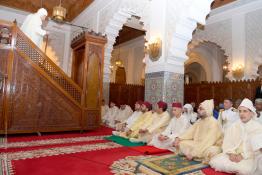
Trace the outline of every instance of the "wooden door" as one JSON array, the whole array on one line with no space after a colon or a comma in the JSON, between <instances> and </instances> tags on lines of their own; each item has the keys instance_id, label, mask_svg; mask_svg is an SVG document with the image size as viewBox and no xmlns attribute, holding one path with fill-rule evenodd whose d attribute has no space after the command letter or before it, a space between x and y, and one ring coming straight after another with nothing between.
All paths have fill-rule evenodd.
<instances>
[{"instance_id":1,"label":"wooden door","mask_svg":"<svg viewBox=\"0 0 262 175\"><path fill-rule=\"evenodd\" d=\"M82 47L74 51L74 55L72 67L72 77L75 82L82 88L83 86L83 76L84 62L85 54L84 56L85 52L85 47Z\"/></svg>"}]
</instances>

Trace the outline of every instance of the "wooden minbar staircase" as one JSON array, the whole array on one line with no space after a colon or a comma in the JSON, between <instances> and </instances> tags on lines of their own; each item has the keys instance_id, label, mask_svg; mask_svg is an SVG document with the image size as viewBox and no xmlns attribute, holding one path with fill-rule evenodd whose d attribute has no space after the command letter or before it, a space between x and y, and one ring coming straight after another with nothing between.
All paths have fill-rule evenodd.
<instances>
[{"instance_id":1,"label":"wooden minbar staircase","mask_svg":"<svg viewBox=\"0 0 262 175\"><path fill-rule=\"evenodd\" d=\"M16 24L0 20L0 134L47 132L79 130L90 130L96 128L100 125L100 107L102 95L103 70L105 37L94 33L89 32L83 33L75 38L72 42L73 54L72 79L68 76L49 58L22 32Z\"/></svg>"}]
</instances>

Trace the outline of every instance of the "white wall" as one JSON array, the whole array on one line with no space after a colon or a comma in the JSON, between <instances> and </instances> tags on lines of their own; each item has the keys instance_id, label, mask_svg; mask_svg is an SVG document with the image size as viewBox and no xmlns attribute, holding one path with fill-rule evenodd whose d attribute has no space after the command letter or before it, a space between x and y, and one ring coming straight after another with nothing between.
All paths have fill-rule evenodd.
<instances>
[{"instance_id":1,"label":"white wall","mask_svg":"<svg viewBox=\"0 0 262 175\"><path fill-rule=\"evenodd\" d=\"M224 50L223 50L215 44L213 43L208 42L204 42L199 44L188 50L187 54L189 58L185 63L185 67L186 69L188 65L194 63L192 62L196 62L200 64L205 70L207 74L206 77L206 81L222 81L223 79L223 72L222 68L225 61L227 57L223 54L225 54Z\"/></svg>"},{"instance_id":2,"label":"white wall","mask_svg":"<svg viewBox=\"0 0 262 175\"><path fill-rule=\"evenodd\" d=\"M48 46L47 51L47 55L56 63L69 75L71 74L69 71L68 67L68 63L71 56L71 50L70 46L71 40L71 27L66 25L60 25L53 22L49 22L45 29L46 30L50 32ZM19 26L22 24L25 18L29 13L23 11L5 7L4 6L0 6L0 18L1 20L12 21L16 20Z\"/></svg>"},{"instance_id":3,"label":"white wall","mask_svg":"<svg viewBox=\"0 0 262 175\"><path fill-rule=\"evenodd\" d=\"M145 44L144 36L142 36L121 44L115 47L112 53L111 65L118 59L122 60L123 63L125 68L126 74L126 79L128 84L141 84L141 80L144 76L144 66L145 66L143 62L144 56L144 42ZM115 74L116 68L114 65L114 69L110 77L110 81L113 82L115 81Z\"/></svg>"},{"instance_id":4,"label":"white wall","mask_svg":"<svg viewBox=\"0 0 262 175\"><path fill-rule=\"evenodd\" d=\"M197 30L193 36L193 42L196 44L203 41L210 41L215 43L222 47L228 57L228 61L230 62L230 67L231 69L238 64L243 64L245 68L245 79L253 78L257 78L256 70L257 66L262 63L262 50L260 46L262 45L262 0L239 0L225 6L212 10L208 19L207 20L207 24L204 28L204 30L197 29ZM232 75L230 72L228 76L231 79L233 79Z\"/></svg>"}]
</instances>

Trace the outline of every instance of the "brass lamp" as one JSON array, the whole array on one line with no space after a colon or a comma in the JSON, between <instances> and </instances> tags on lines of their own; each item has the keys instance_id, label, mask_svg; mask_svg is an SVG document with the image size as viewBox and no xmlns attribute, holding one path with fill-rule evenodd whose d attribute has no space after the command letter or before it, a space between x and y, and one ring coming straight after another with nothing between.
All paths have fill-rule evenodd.
<instances>
[{"instance_id":1,"label":"brass lamp","mask_svg":"<svg viewBox=\"0 0 262 175\"><path fill-rule=\"evenodd\" d=\"M146 45L146 51L149 55L149 58L153 61L157 61L160 57L162 53L162 42L160 38L156 38L156 39L150 42Z\"/></svg>"},{"instance_id":2,"label":"brass lamp","mask_svg":"<svg viewBox=\"0 0 262 175\"><path fill-rule=\"evenodd\" d=\"M232 72L233 77L238 80L242 79L244 75L244 66L242 64L238 64L240 65L235 65L237 66L233 67Z\"/></svg>"},{"instance_id":3,"label":"brass lamp","mask_svg":"<svg viewBox=\"0 0 262 175\"><path fill-rule=\"evenodd\" d=\"M65 8L61 6L61 0L60 1L60 2L59 6L56 6L53 8L53 12L52 16L53 20L54 20L61 23L64 22L66 15L66 10Z\"/></svg>"}]
</instances>

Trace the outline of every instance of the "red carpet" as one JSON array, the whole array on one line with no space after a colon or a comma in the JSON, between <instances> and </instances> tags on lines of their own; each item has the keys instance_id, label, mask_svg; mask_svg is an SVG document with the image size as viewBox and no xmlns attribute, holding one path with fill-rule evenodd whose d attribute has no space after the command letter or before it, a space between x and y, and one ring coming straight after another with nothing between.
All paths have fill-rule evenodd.
<instances>
[{"instance_id":1,"label":"red carpet","mask_svg":"<svg viewBox=\"0 0 262 175\"><path fill-rule=\"evenodd\" d=\"M15 174L20 175L55 175L59 174L64 175L104 175L111 174L109 167L114 161L125 157L133 155L133 156L140 155L140 153L133 151L126 147L119 147L121 148L108 149L96 151L84 152L72 154L63 155L55 156L45 157L34 159L18 160L12 161L13 166L14 167Z\"/></svg>"},{"instance_id":2,"label":"red carpet","mask_svg":"<svg viewBox=\"0 0 262 175\"><path fill-rule=\"evenodd\" d=\"M135 147L130 147L130 149L132 149L147 155L160 154L166 153L170 153L170 151L168 150L160 149L153 146L139 146Z\"/></svg>"},{"instance_id":3,"label":"red carpet","mask_svg":"<svg viewBox=\"0 0 262 175\"><path fill-rule=\"evenodd\" d=\"M207 175L235 175L233 174L226 173L220 172L218 172L211 168L206 168L201 171Z\"/></svg>"},{"instance_id":4,"label":"red carpet","mask_svg":"<svg viewBox=\"0 0 262 175\"><path fill-rule=\"evenodd\" d=\"M0 154L0 159L5 160L6 156L9 161L5 162L0 162L0 166L7 166L8 172L4 172L4 174L26 175L102 175L108 175L112 174L109 167L115 161L130 156L136 156L144 154L158 154L167 153L170 151L156 148L152 146L126 147L117 144L103 139L104 135L111 135L113 129L102 127L94 131L88 131L84 133L75 132L53 133L46 133L42 136L30 135L17 135L8 137L8 150L0 144L0 152L5 154ZM229 175L229 174L217 172L210 168L202 170L207 175Z\"/></svg>"}]
</instances>

